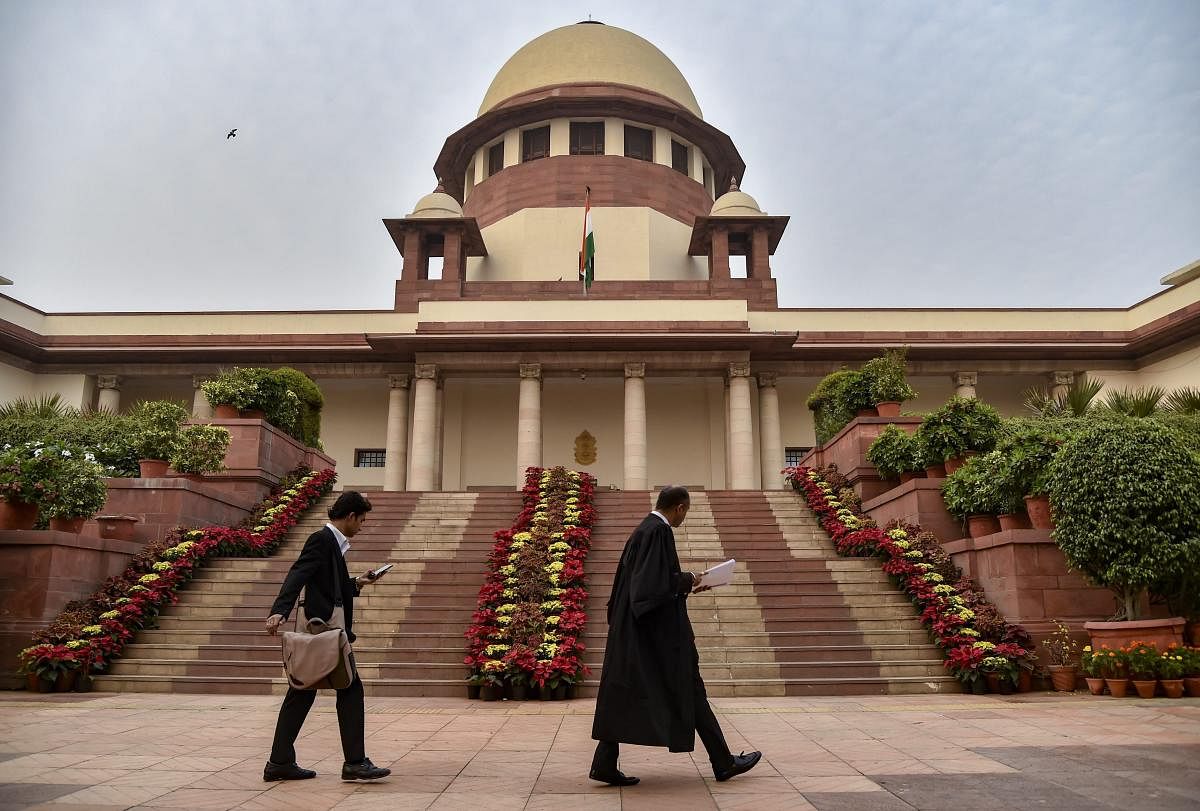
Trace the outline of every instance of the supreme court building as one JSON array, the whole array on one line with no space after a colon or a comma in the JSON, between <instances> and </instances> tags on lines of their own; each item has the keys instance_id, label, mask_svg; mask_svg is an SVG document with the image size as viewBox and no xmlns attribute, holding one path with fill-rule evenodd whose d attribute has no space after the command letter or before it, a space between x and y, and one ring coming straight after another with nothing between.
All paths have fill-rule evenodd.
<instances>
[{"instance_id":1,"label":"supreme court building","mask_svg":"<svg viewBox=\"0 0 1200 811\"><path fill-rule=\"evenodd\" d=\"M910 380L921 396L905 409L927 411L955 393L983 398L1007 414L1021 413L1022 392L1033 386L1065 387L1082 372L1116 386L1182 386L1200 383L1200 262L1166 276L1162 293L1128 307L1107 309L830 309L778 307L775 276L796 269L774 266L771 256L787 234L788 214L764 212L740 182L746 167L731 136L705 119L689 84L670 59L643 38L614 26L584 22L544 33L517 51L495 76L474 120L449 134L433 165L437 187L406 214L379 212L401 258L394 299L364 311L195 313L165 310L158 313L47 313L0 296L0 401L59 393L70 406L123 408L145 398L192 401L197 417L212 413L197 386L208 374L233 365L290 365L314 377L326 397L321 436L346 488L398 490L466 490L516 487L526 466L562 464L594 474L601 485L643 490L672 482L712 489L780 488L780 469L815 443L805 400L823 375L900 345L909 346ZM579 249L587 186L600 255L596 282L586 296L574 275Z\"/></svg>"}]
</instances>

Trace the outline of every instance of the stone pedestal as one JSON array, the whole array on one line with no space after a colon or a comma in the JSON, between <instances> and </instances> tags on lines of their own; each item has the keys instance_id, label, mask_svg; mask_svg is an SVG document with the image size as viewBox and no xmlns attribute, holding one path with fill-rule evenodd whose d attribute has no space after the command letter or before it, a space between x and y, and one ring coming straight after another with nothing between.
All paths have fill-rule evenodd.
<instances>
[{"instance_id":1,"label":"stone pedestal","mask_svg":"<svg viewBox=\"0 0 1200 811\"><path fill-rule=\"evenodd\" d=\"M889 489L882 494L863 502L863 509L882 527L897 519L910 524L919 524L923 529L934 533L942 543L957 539L965 535L961 524L947 512L941 493L942 479L914 479Z\"/></svg>"},{"instance_id":2,"label":"stone pedestal","mask_svg":"<svg viewBox=\"0 0 1200 811\"><path fill-rule=\"evenodd\" d=\"M802 466L814 467L836 464L839 472L848 478L856 491L864 500L874 499L890 489L890 483L883 483L873 465L866 461L866 451L888 424L894 424L912 434L921 421L921 417L893 417L859 417L853 420L827 442L809 452L801 461Z\"/></svg>"},{"instance_id":3,"label":"stone pedestal","mask_svg":"<svg viewBox=\"0 0 1200 811\"><path fill-rule=\"evenodd\" d=\"M214 419L197 421L226 428L230 432L231 440L224 464L226 469L219 473L206 475L204 484L220 488L220 492L228 493L257 502L266 496L289 472L304 464L316 471L337 466L335 460L320 451L310 448L262 419ZM106 507L105 512L122 512Z\"/></svg>"},{"instance_id":4,"label":"stone pedestal","mask_svg":"<svg viewBox=\"0 0 1200 811\"><path fill-rule=\"evenodd\" d=\"M246 492L234 483L220 483L199 482L179 477L157 478L127 478L105 479L108 490L106 502L100 514L130 515L139 519L134 528L134 540L140 545L163 537L167 531L176 526L233 526L245 519L261 498ZM95 520L88 520L82 533L99 537L99 527Z\"/></svg>"}]
</instances>

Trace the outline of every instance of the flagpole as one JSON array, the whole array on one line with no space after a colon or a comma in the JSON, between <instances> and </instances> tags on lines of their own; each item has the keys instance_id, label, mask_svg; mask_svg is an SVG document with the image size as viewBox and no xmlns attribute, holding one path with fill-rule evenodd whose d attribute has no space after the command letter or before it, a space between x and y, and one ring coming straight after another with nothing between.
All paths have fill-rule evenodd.
<instances>
[{"instance_id":1,"label":"flagpole","mask_svg":"<svg viewBox=\"0 0 1200 811\"><path fill-rule=\"evenodd\" d=\"M585 208L581 248L579 255L579 276L580 282L583 288L583 294L586 299L588 292L587 277L586 258L587 247L586 243L587 237L587 221L590 210L590 187L585 186Z\"/></svg>"}]
</instances>

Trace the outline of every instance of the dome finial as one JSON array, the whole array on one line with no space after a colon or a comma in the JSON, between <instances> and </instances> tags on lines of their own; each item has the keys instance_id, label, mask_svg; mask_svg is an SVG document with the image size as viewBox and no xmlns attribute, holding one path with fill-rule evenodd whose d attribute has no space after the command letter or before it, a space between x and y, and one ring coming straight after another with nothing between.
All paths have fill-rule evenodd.
<instances>
[{"instance_id":1,"label":"dome finial","mask_svg":"<svg viewBox=\"0 0 1200 811\"><path fill-rule=\"evenodd\" d=\"M731 176L730 185L728 191L733 192L739 191L739 187L738 185L736 176Z\"/></svg>"},{"instance_id":2,"label":"dome finial","mask_svg":"<svg viewBox=\"0 0 1200 811\"><path fill-rule=\"evenodd\" d=\"M439 177L434 193L446 193L445 185L443 178Z\"/></svg>"}]
</instances>

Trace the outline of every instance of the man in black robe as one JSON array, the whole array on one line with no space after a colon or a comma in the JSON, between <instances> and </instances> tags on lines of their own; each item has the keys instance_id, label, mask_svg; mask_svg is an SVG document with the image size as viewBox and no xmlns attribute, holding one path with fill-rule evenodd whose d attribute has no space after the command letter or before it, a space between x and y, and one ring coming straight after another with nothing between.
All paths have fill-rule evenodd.
<instances>
[{"instance_id":1,"label":"man in black robe","mask_svg":"<svg viewBox=\"0 0 1200 811\"><path fill-rule=\"evenodd\" d=\"M589 777L616 786L632 786L640 781L618 770L619 743L666 747L672 752L692 752L697 732L707 750L717 781L727 780L752 768L761 759L761 752L732 756L709 704L699 669L699 658L685 603L689 593L706 590L699 575L681 571L672 528L682 525L691 503L687 489L670 485L660 492L654 509L629 537L617 568L608 608L609 629L591 738L598 740Z\"/></svg>"}]
</instances>

